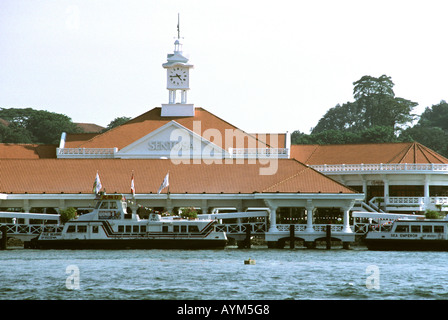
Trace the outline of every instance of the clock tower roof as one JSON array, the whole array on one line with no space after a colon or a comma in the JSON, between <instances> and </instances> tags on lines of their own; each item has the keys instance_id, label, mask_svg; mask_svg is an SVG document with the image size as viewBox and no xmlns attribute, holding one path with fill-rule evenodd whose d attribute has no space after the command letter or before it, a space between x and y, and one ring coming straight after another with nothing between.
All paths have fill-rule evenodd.
<instances>
[{"instance_id":1,"label":"clock tower roof","mask_svg":"<svg viewBox=\"0 0 448 320\"><path fill-rule=\"evenodd\" d=\"M189 59L185 56L183 55L181 39L180 34L180 27L179 16L178 14L178 18L177 31L178 33L177 38L174 43L174 53L171 53L167 55L167 62L162 65L164 68L168 68L177 65L181 65L187 67L193 67L193 65L189 64L188 63Z\"/></svg>"},{"instance_id":2,"label":"clock tower roof","mask_svg":"<svg viewBox=\"0 0 448 320\"><path fill-rule=\"evenodd\" d=\"M167 55L167 62L161 65L165 68L168 68L176 65L180 65L188 67L192 67L194 65L188 64L189 59L183 55L182 51L174 51L174 53L170 54Z\"/></svg>"}]
</instances>

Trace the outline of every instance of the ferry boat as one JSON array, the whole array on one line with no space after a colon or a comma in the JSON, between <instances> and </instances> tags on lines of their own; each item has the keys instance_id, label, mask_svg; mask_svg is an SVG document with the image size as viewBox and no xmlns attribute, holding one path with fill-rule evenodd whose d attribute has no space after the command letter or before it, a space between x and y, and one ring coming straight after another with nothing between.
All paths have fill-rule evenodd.
<instances>
[{"instance_id":1,"label":"ferry boat","mask_svg":"<svg viewBox=\"0 0 448 320\"><path fill-rule=\"evenodd\" d=\"M127 213L127 204L123 196L114 194L115 195L103 195L99 198L93 211L70 220L60 230L53 228L49 230L45 229L39 236L31 240L26 246L27 248L46 249L199 249L224 248L227 243L227 237L225 232L219 232L215 230L216 219L181 219L177 217L163 217L159 214L151 213L148 219L140 219L136 213Z\"/></svg>"},{"instance_id":2,"label":"ferry boat","mask_svg":"<svg viewBox=\"0 0 448 320\"><path fill-rule=\"evenodd\" d=\"M417 251L421 250L432 251L448 251L448 220L417 219L415 220L395 220L389 228L382 228L379 230L370 230L365 237L365 244L369 250L413 250Z\"/></svg>"}]
</instances>

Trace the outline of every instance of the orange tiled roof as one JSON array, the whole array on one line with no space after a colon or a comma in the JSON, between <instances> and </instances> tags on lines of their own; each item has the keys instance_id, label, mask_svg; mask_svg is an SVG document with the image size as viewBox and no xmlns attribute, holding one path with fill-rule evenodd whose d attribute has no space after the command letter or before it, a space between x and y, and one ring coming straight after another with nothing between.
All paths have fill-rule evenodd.
<instances>
[{"instance_id":1,"label":"orange tiled roof","mask_svg":"<svg viewBox=\"0 0 448 320\"><path fill-rule=\"evenodd\" d=\"M170 172L170 190L171 194L198 193L218 194L222 193L249 194L261 192L272 193L276 192L291 193L354 193L354 191L293 159L283 159L279 160L277 173L270 175L259 175L259 169L267 165L258 163L208 164L175 164L169 160L156 159L152 160L114 159L43 159L39 160L2 160L0 168L0 192L7 193L28 193L32 194L49 193L85 194L92 193L92 188L97 170L103 186L108 193L130 193L130 180L132 171L135 177L135 186L137 193L156 193L167 172Z\"/></svg>"},{"instance_id":2,"label":"orange tiled roof","mask_svg":"<svg viewBox=\"0 0 448 320\"><path fill-rule=\"evenodd\" d=\"M309 165L332 164L354 164L405 163L448 163L448 159L417 142L411 142L407 143L390 143L368 144L352 144L330 145L291 145L291 157Z\"/></svg>"},{"instance_id":3,"label":"orange tiled roof","mask_svg":"<svg viewBox=\"0 0 448 320\"><path fill-rule=\"evenodd\" d=\"M65 147L73 146L77 146L93 138L98 135L100 134L98 133L79 133L73 134L75 133L71 133L66 135L66 140Z\"/></svg>"},{"instance_id":4,"label":"orange tiled roof","mask_svg":"<svg viewBox=\"0 0 448 320\"><path fill-rule=\"evenodd\" d=\"M37 159L52 158L56 158L56 145L50 145L28 144L16 144L0 143L0 159Z\"/></svg>"},{"instance_id":5,"label":"orange tiled roof","mask_svg":"<svg viewBox=\"0 0 448 320\"><path fill-rule=\"evenodd\" d=\"M90 123L75 123L77 127L83 130L83 132L88 133L98 133L105 129L105 128L96 124Z\"/></svg>"},{"instance_id":6,"label":"orange tiled roof","mask_svg":"<svg viewBox=\"0 0 448 320\"><path fill-rule=\"evenodd\" d=\"M116 148L121 149L127 146L173 120L190 130L194 131L193 123L197 120L196 124L200 124L201 137L206 129L216 129L221 135L223 141L225 139L225 129L233 130L240 136L245 138L243 146L235 146L234 142L231 146L239 148L246 148L251 146L250 142L257 147L262 147L266 145L261 141L257 142L256 137L246 133L202 108L195 108L195 117L161 117L161 108L157 107L129 121L102 134L97 135L86 141L73 141L70 134L67 135L67 139L66 148L74 148L78 147L91 148ZM221 146L227 150L231 145ZM227 140L222 143L228 143Z\"/></svg>"},{"instance_id":7,"label":"orange tiled roof","mask_svg":"<svg viewBox=\"0 0 448 320\"><path fill-rule=\"evenodd\" d=\"M258 140L263 142L273 147L274 148L286 148L286 134L284 133L272 134L274 133L254 133L250 135L255 136Z\"/></svg>"}]
</instances>

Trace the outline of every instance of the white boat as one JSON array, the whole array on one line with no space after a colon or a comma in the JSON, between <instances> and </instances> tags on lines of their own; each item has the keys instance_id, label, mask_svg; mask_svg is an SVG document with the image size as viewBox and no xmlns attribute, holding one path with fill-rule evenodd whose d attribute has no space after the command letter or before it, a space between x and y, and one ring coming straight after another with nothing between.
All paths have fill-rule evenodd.
<instances>
[{"instance_id":1,"label":"white boat","mask_svg":"<svg viewBox=\"0 0 448 320\"><path fill-rule=\"evenodd\" d=\"M432 219L417 219L415 220L396 220L389 229L385 228L378 230L370 230L365 237L365 244L369 250L402 250L448 251L448 220Z\"/></svg>"},{"instance_id":2,"label":"white boat","mask_svg":"<svg viewBox=\"0 0 448 320\"><path fill-rule=\"evenodd\" d=\"M227 237L225 232L219 232L215 230L216 219L181 219L177 217L164 217L155 213L151 213L148 219L140 219L136 213L127 214L127 204L122 195L103 195L99 198L94 210L89 213L80 216L67 222L60 231L54 229L50 230L45 230L36 238L27 243L27 248L50 249L173 249L195 249L224 248L227 243Z\"/></svg>"}]
</instances>

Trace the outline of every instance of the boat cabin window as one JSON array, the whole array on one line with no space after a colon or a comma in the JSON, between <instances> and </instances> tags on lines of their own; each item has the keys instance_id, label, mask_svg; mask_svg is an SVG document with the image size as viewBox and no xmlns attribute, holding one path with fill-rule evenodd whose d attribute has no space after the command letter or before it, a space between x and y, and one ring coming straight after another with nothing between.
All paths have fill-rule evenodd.
<instances>
[{"instance_id":1,"label":"boat cabin window","mask_svg":"<svg viewBox=\"0 0 448 320\"><path fill-rule=\"evenodd\" d=\"M168 226L162 226L162 232L167 233L168 231Z\"/></svg>"},{"instance_id":2,"label":"boat cabin window","mask_svg":"<svg viewBox=\"0 0 448 320\"><path fill-rule=\"evenodd\" d=\"M92 233L98 233L99 231L99 226L92 226Z\"/></svg>"},{"instance_id":3,"label":"boat cabin window","mask_svg":"<svg viewBox=\"0 0 448 320\"><path fill-rule=\"evenodd\" d=\"M191 226L190 225L188 229L190 233L194 233L199 232L198 226L194 225Z\"/></svg>"},{"instance_id":4,"label":"boat cabin window","mask_svg":"<svg viewBox=\"0 0 448 320\"><path fill-rule=\"evenodd\" d=\"M420 233L421 231L421 226L419 225L412 225L411 228L411 232L416 233Z\"/></svg>"},{"instance_id":5,"label":"boat cabin window","mask_svg":"<svg viewBox=\"0 0 448 320\"><path fill-rule=\"evenodd\" d=\"M79 225L77 228L77 232L82 233L88 232L87 231L87 226L83 225Z\"/></svg>"},{"instance_id":6,"label":"boat cabin window","mask_svg":"<svg viewBox=\"0 0 448 320\"><path fill-rule=\"evenodd\" d=\"M398 225L396 228L395 232L409 232L409 226L407 225Z\"/></svg>"},{"instance_id":7,"label":"boat cabin window","mask_svg":"<svg viewBox=\"0 0 448 320\"><path fill-rule=\"evenodd\" d=\"M444 226L434 226L434 233L443 233L444 231Z\"/></svg>"},{"instance_id":8,"label":"boat cabin window","mask_svg":"<svg viewBox=\"0 0 448 320\"><path fill-rule=\"evenodd\" d=\"M124 225L118 225L118 232L121 233L125 232L126 230L126 233L145 233L146 231L146 226L144 225L140 226L136 225L133 226L129 225L128 226Z\"/></svg>"},{"instance_id":9,"label":"boat cabin window","mask_svg":"<svg viewBox=\"0 0 448 320\"><path fill-rule=\"evenodd\" d=\"M101 201L100 209L108 209L108 202L107 201L103 201L102 203Z\"/></svg>"},{"instance_id":10,"label":"boat cabin window","mask_svg":"<svg viewBox=\"0 0 448 320\"><path fill-rule=\"evenodd\" d=\"M68 233L72 233L76 232L76 226L74 225L70 225L69 227L68 225L67 232Z\"/></svg>"},{"instance_id":11,"label":"boat cabin window","mask_svg":"<svg viewBox=\"0 0 448 320\"><path fill-rule=\"evenodd\" d=\"M187 233L187 227L186 225L182 225L178 226L177 225L173 226L173 232L178 232L176 233L180 232L183 233Z\"/></svg>"},{"instance_id":12,"label":"boat cabin window","mask_svg":"<svg viewBox=\"0 0 448 320\"><path fill-rule=\"evenodd\" d=\"M428 225L425 225L421 228L423 228L423 233L432 233L432 226Z\"/></svg>"},{"instance_id":13,"label":"boat cabin window","mask_svg":"<svg viewBox=\"0 0 448 320\"><path fill-rule=\"evenodd\" d=\"M110 202L110 209L117 209L118 208L116 202Z\"/></svg>"}]
</instances>

